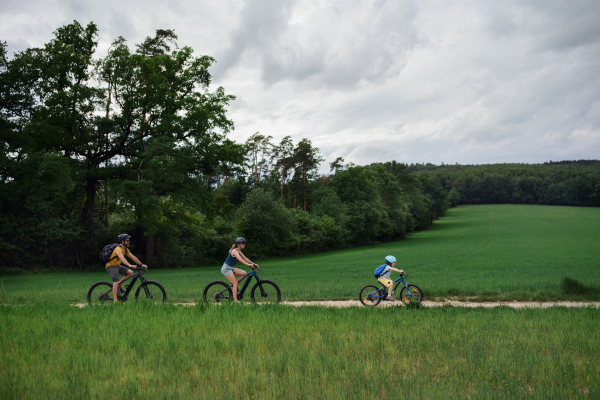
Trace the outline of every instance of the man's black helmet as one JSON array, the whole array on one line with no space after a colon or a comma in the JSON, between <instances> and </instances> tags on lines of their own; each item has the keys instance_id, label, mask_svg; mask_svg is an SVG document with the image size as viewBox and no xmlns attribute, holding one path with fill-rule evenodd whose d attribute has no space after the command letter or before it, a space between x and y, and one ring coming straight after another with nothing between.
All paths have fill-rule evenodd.
<instances>
[{"instance_id":1,"label":"man's black helmet","mask_svg":"<svg viewBox=\"0 0 600 400\"><path fill-rule=\"evenodd\" d=\"M118 243L121 243L122 241L127 239L131 237L130 235L126 234L120 234L118 237Z\"/></svg>"},{"instance_id":2,"label":"man's black helmet","mask_svg":"<svg viewBox=\"0 0 600 400\"><path fill-rule=\"evenodd\" d=\"M239 237L235 239L235 243L236 245L245 244L246 242L246 241L243 237Z\"/></svg>"}]
</instances>

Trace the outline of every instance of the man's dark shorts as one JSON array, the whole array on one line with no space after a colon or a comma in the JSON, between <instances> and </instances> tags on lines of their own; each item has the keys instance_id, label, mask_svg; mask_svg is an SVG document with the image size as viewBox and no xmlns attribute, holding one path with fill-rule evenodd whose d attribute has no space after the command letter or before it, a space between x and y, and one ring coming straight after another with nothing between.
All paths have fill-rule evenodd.
<instances>
[{"instance_id":1,"label":"man's dark shorts","mask_svg":"<svg viewBox=\"0 0 600 400\"><path fill-rule=\"evenodd\" d=\"M123 275L127 275L128 271L132 271L130 269L121 265L117 265L119 266L114 266L106 267L106 270L109 274L110 275L113 282L117 282L120 280L119 275L119 274Z\"/></svg>"}]
</instances>

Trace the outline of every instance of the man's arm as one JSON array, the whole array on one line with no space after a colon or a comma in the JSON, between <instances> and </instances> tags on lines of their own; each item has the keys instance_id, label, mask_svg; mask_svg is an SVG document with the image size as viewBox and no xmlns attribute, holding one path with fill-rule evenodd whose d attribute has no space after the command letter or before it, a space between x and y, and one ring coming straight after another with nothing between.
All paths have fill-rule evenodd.
<instances>
[{"instance_id":1,"label":"man's arm","mask_svg":"<svg viewBox=\"0 0 600 400\"><path fill-rule=\"evenodd\" d=\"M129 253L128 257L132 260L139 266L146 266L140 262L138 258L133 255L134 254ZM136 269L137 268L132 266L132 268ZM147 266L146 267L147 269Z\"/></svg>"},{"instance_id":2,"label":"man's arm","mask_svg":"<svg viewBox=\"0 0 600 400\"><path fill-rule=\"evenodd\" d=\"M117 253L117 255L119 259L121 262L129 267L133 267L131 265L125 258L122 253Z\"/></svg>"}]
</instances>

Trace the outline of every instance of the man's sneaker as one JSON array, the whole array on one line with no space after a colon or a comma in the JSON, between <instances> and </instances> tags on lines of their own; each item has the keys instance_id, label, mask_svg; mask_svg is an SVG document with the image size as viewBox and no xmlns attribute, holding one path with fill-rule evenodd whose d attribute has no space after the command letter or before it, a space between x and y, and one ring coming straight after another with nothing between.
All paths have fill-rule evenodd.
<instances>
[{"instance_id":1,"label":"man's sneaker","mask_svg":"<svg viewBox=\"0 0 600 400\"><path fill-rule=\"evenodd\" d=\"M396 301L392 296L387 296L386 299L388 301L394 301L392 302Z\"/></svg>"}]
</instances>

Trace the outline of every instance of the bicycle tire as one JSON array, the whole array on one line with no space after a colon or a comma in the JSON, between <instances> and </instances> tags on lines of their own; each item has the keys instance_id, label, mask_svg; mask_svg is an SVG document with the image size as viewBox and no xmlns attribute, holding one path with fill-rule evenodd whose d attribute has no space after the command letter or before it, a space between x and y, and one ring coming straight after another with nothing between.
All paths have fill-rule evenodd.
<instances>
[{"instance_id":1,"label":"bicycle tire","mask_svg":"<svg viewBox=\"0 0 600 400\"><path fill-rule=\"evenodd\" d=\"M423 298L423 294L421 289L415 285L409 284L408 287L411 292L408 292L406 286L401 289L400 296L401 301L405 304L412 302L421 302ZM410 295L406 294L410 293Z\"/></svg>"},{"instance_id":2,"label":"bicycle tire","mask_svg":"<svg viewBox=\"0 0 600 400\"><path fill-rule=\"evenodd\" d=\"M102 281L96 283L92 285L88 292L87 296L87 300L90 305L97 304L101 304L108 303L112 304L114 300L112 290L113 286L110 282Z\"/></svg>"},{"instance_id":3,"label":"bicycle tire","mask_svg":"<svg viewBox=\"0 0 600 400\"><path fill-rule=\"evenodd\" d=\"M359 299L364 306L371 307L377 306L381 302L382 298L380 297L373 297L372 295L379 291L379 288L373 285L367 285L360 290Z\"/></svg>"},{"instance_id":4,"label":"bicycle tire","mask_svg":"<svg viewBox=\"0 0 600 400\"><path fill-rule=\"evenodd\" d=\"M273 303L279 303L281 300L281 291L277 284L272 281L268 280L261 280L254 285L251 291L251 300L256 303L264 304Z\"/></svg>"},{"instance_id":5,"label":"bicycle tire","mask_svg":"<svg viewBox=\"0 0 600 400\"><path fill-rule=\"evenodd\" d=\"M233 294L229 284L222 281L213 281L206 286L203 292L203 299L206 304L219 304L228 303L233 301ZM225 297L223 294L227 289L227 294Z\"/></svg>"},{"instance_id":6,"label":"bicycle tire","mask_svg":"<svg viewBox=\"0 0 600 400\"><path fill-rule=\"evenodd\" d=\"M166 302L167 298L166 292L163 286L159 283L155 281L146 281L138 287L135 293L135 297L136 301L141 302L148 302L155 303L158 301Z\"/></svg>"}]
</instances>

